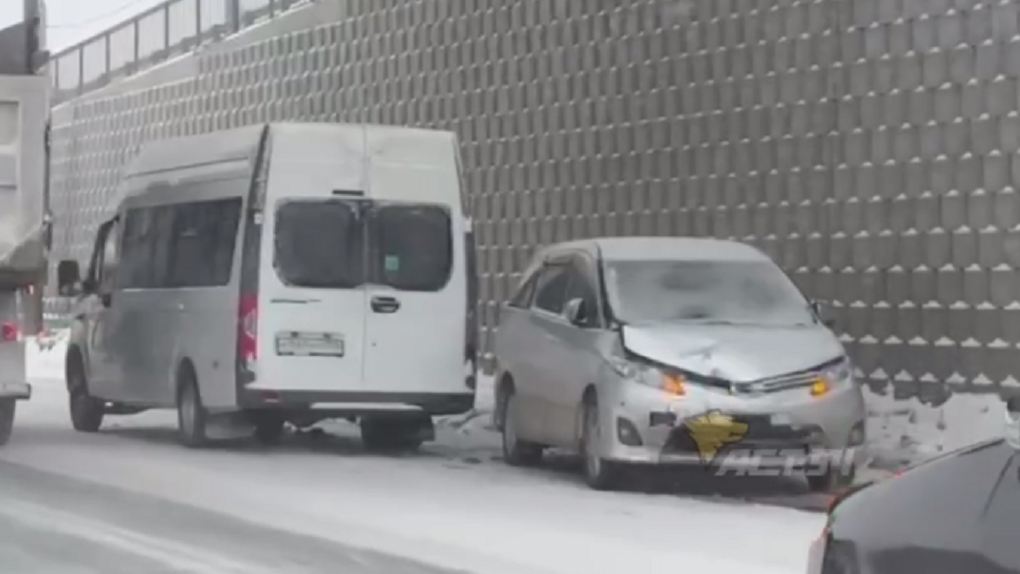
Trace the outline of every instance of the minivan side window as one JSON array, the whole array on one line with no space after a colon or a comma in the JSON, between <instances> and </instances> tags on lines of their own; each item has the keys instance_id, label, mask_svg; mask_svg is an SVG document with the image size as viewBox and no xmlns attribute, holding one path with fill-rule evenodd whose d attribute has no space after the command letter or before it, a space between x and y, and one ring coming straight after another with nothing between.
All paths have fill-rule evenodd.
<instances>
[{"instance_id":1,"label":"minivan side window","mask_svg":"<svg viewBox=\"0 0 1020 574\"><path fill-rule=\"evenodd\" d=\"M519 284L516 291L512 296L509 302L509 306L524 309L530 306L540 272L541 268L533 271L528 275Z\"/></svg>"},{"instance_id":2,"label":"minivan side window","mask_svg":"<svg viewBox=\"0 0 1020 574\"><path fill-rule=\"evenodd\" d=\"M582 265L580 260L575 260L570 269L571 280L565 298L565 302L577 298L584 300L583 306L585 314L582 326L587 327L596 327L601 326L601 319L596 288L595 284Z\"/></svg>"},{"instance_id":3,"label":"minivan side window","mask_svg":"<svg viewBox=\"0 0 1020 574\"><path fill-rule=\"evenodd\" d=\"M451 216L446 208L436 205L406 204L382 204L375 208L373 216L373 262L375 267L372 276L381 284L404 291L434 292L443 289L451 277L453 264L453 244Z\"/></svg>"},{"instance_id":4,"label":"minivan side window","mask_svg":"<svg viewBox=\"0 0 1020 574\"><path fill-rule=\"evenodd\" d=\"M570 279L569 267L561 264L546 266L539 275L534 303L535 308L557 314L561 313L566 301L565 297Z\"/></svg>"}]
</instances>

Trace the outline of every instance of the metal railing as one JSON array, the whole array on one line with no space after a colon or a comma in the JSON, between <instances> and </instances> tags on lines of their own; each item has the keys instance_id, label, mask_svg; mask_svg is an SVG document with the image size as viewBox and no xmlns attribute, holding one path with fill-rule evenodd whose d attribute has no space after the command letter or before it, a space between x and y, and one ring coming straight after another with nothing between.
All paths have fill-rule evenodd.
<instances>
[{"instance_id":1,"label":"metal railing","mask_svg":"<svg viewBox=\"0 0 1020 574\"><path fill-rule=\"evenodd\" d=\"M180 55L186 54L198 47L238 32L261 21L273 18L296 5L308 3L313 0L166 0L165 2L53 56L48 67L53 87L54 102L59 103L91 91Z\"/></svg>"}]
</instances>

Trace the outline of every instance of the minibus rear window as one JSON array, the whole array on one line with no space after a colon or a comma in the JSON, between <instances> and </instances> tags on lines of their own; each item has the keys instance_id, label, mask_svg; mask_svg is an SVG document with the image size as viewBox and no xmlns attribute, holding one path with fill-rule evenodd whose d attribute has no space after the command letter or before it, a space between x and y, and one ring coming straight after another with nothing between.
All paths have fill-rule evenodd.
<instances>
[{"instance_id":1,"label":"minibus rear window","mask_svg":"<svg viewBox=\"0 0 1020 574\"><path fill-rule=\"evenodd\" d=\"M322 201L289 201L280 205L276 213L274 266L279 277L285 284L296 287L321 288L354 288L364 284L365 229L356 204L340 200Z\"/></svg>"},{"instance_id":2,"label":"minibus rear window","mask_svg":"<svg viewBox=\"0 0 1020 574\"><path fill-rule=\"evenodd\" d=\"M453 261L453 245L451 217L447 209L437 205L407 204L384 204L376 206L373 219L374 223L374 276L377 282L398 290L429 292L443 289L451 276Z\"/></svg>"}]
</instances>

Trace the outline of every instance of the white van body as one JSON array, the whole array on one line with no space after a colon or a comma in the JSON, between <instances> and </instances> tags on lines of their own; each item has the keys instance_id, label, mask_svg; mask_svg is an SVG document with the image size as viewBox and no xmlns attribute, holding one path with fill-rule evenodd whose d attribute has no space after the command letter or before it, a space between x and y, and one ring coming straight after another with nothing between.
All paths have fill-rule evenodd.
<instances>
[{"instance_id":1,"label":"white van body","mask_svg":"<svg viewBox=\"0 0 1020 574\"><path fill-rule=\"evenodd\" d=\"M272 124L147 144L130 167L115 215L103 226L80 295L83 310L68 357L68 385L96 420L95 410L129 413L145 408L178 407L186 443L202 442L206 418L240 412L270 437L284 420L303 426L331 417L358 417L375 425L373 437L407 431L405 412L426 417L470 411L474 404L475 354L473 234L465 212L457 139L451 132L366 125L314 124ZM148 242L153 246L141 256L135 253ZM99 424L76 424L83 431ZM173 236L160 241L150 233ZM193 385L197 398L183 391Z\"/></svg>"}]
</instances>

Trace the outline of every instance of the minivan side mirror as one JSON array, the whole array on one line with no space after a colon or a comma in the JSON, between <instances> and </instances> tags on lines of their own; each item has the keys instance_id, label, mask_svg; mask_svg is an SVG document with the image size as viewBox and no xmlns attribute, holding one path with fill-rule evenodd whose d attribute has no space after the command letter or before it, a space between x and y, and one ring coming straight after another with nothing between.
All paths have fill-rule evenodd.
<instances>
[{"instance_id":1,"label":"minivan side mirror","mask_svg":"<svg viewBox=\"0 0 1020 574\"><path fill-rule=\"evenodd\" d=\"M563 313L566 319L573 325L582 327L586 325L587 321L587 311L584 299L580 298L575 298L568 301L565 305Z\"/></svg>"},{"instance_id":2,"label":"minivan side mirror","mask_svg":"<svg viewBox=\"0 0 1020 574\"><path fill-rule=\"evenodd\" d=\"M1020 396L1015 396L1008 399L1006 403L1005 426L1005 431L1004 436L1006 443L1015 449L1020 450Z\"/></svg>"},{"instance_id":3,"label":"minivan side mirror","mask_svg":"<svg viewBox=\"0 0 1020 574\"><path fill-rule=\"evenodd\" d=\"M831 314L831 310L828 304L825 302L817 300L812 300L810 304L812 311L818 318L821 323L830 329L835 327L836 322L835 321Z\"/></svg>"},{"instance_id":4,"label":"minivan side mirror","mask_svg":"<svg viewBox=\"0 0 1020 574\"><path fill-rule=\"evenodd\" d=\"M76 260L63 260L58 263L57 270L57 277L58 291L61 296L75 296L81 293L83 290L79 264Z\"/></svg>"}]
</instances>

